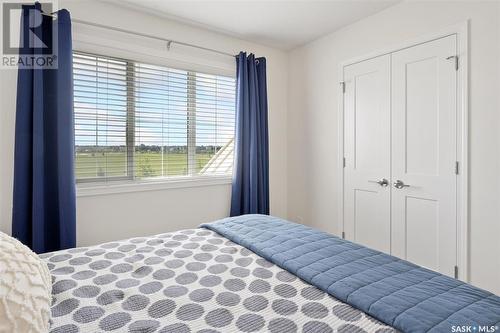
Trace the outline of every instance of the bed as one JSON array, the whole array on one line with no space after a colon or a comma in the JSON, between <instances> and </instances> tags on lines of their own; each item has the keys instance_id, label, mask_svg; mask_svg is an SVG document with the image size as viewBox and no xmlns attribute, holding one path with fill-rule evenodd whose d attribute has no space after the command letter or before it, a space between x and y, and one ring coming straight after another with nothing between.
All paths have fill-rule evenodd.
<instances>
[{"instance_id":1,"label":"bed","mask_svg":"<svg viewBox=\"0 0 500 333\"><path fill-rule=\"evenodd\" d=\"M241 246L212 231L204 229L191 229L144 238L137 238L85 248L79 248L42 255L48 265L53 278L52 333L101 332L116 331L177 333L192 332L260 332L264 331L289 333L301 331L313 333L342 332L394 332L391 328L339 301Z\"/></svg>"},{"instance_id":2,"label":"bed","mask_svg":"<svg viewBox=\"0 0 500 333\"><path fill-rule=\"evenodd\" d=\"M221 332L326 333L330 332L353 333L373 332L384 333L402 331L415 332L426 331L441 332L442 327L435 325L429 330L426 325L416 326L407 317L401 325L396 319L388 324L387 312L400 305L390 303L380 312L375 305L366 308L354 298L342 297L346 285L353 286L351 280L338 290L324 287L324 275L308 276L313 262L325 267L338 262L338 258L333 256L325 261L318 253L327 253L324 248L307 250L317 237L352 249L353 244L333 236L279 219L257 215L231 218L197 228L107 243L90 247L70 249L40 255L48 265L52 278L51 333L120 332L147 332L176 333L193 332L206 333ZM483 325L500 322L500 298L482 290L474 300L467 301L481 307L484 301L489 309L486 317L476 316ZM311 263L296 266L305 257ZM366 249L356 244L356 249ZM385 324L374 317L384 320Z\"/></svg>"}]
</instances>

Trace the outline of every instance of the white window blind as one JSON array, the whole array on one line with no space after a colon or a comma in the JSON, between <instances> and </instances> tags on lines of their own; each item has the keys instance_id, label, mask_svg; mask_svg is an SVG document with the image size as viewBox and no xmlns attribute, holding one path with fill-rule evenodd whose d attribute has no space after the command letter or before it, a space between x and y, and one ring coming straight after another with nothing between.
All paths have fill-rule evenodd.
<instances>
[{"instance_id":1,"label":"white window blind","mask_svg":"<svg viewBox=\"0 0 500 333\"><path fill-rule=\"evenodd\" d=\"M73 56L75 130L75 170L77 182L105 182L121 180L154 179L167 179L182 177L222 176L231 174L233 161L233 144L235 121L235 78L181 70L92 54L75 52Z\"/></svg>"}]
</instances>

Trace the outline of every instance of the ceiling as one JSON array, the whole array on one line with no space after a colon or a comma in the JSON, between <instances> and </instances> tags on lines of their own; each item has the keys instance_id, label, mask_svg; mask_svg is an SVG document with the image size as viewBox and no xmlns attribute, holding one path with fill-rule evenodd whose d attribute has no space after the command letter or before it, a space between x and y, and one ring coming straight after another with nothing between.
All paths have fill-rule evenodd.
<instances>
[{"instance_id":1,"label":"ceiling","mask_svg":"<svg viewBox=\"0 0 500 333\"><path fill-rule=\"evenodd\" d=\"M136 9L199 27L231 35L246 40L285 50L292 49L380 11L400 1L398 0L326 0L318 1L296 0L244 1L236 0L230 1L196 0L171 0L167 1L155 0L120 0L120 4ZM109 0L110 3L117 0Z\"/></svg>"}]
</instances>

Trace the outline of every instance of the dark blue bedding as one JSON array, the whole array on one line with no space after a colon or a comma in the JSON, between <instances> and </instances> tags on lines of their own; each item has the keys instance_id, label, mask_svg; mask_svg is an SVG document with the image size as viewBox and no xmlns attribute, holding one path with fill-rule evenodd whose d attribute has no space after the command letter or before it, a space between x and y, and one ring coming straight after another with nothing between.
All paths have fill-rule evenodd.
<instances>
[{"instance_id":1,"label":"dark blue bedding","mask_svg":"<svg viewBox=\"0 0 500 333\"><path fill-rule=\"evenodd\" d=\"M500 297L460 281L400 259L339 238L321 231L273 217L258 215L245 215L240 217L228 218L213 223L201 225L245 247L294 274L309 283L327 292L336 298L355 307L393 327L404 332L463 332L459 329L470 327L471 332L500 332Z\"/></svg>"}]
</instances>

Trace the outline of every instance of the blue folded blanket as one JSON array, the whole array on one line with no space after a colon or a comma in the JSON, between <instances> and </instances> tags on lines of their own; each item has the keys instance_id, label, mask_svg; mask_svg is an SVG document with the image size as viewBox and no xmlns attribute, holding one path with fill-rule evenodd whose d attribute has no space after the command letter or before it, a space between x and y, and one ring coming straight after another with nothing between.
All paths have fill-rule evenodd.
<instances>
[{"instance_id":1,"label":"blue folded blanket","mask_svg":"<svg viewBox=\"0 0 500 333\"><path fill-rule=\"evenodd\" d=\"M418 266L406 261L305 226L289 222L278 218L261 215L245 215L238 217L225 219L212 223L201 225L243 246L342 301L403 332L463 332L470 326L470 332L500 332L500 297L466 283Z\"/></svg>"}]
</instances>

